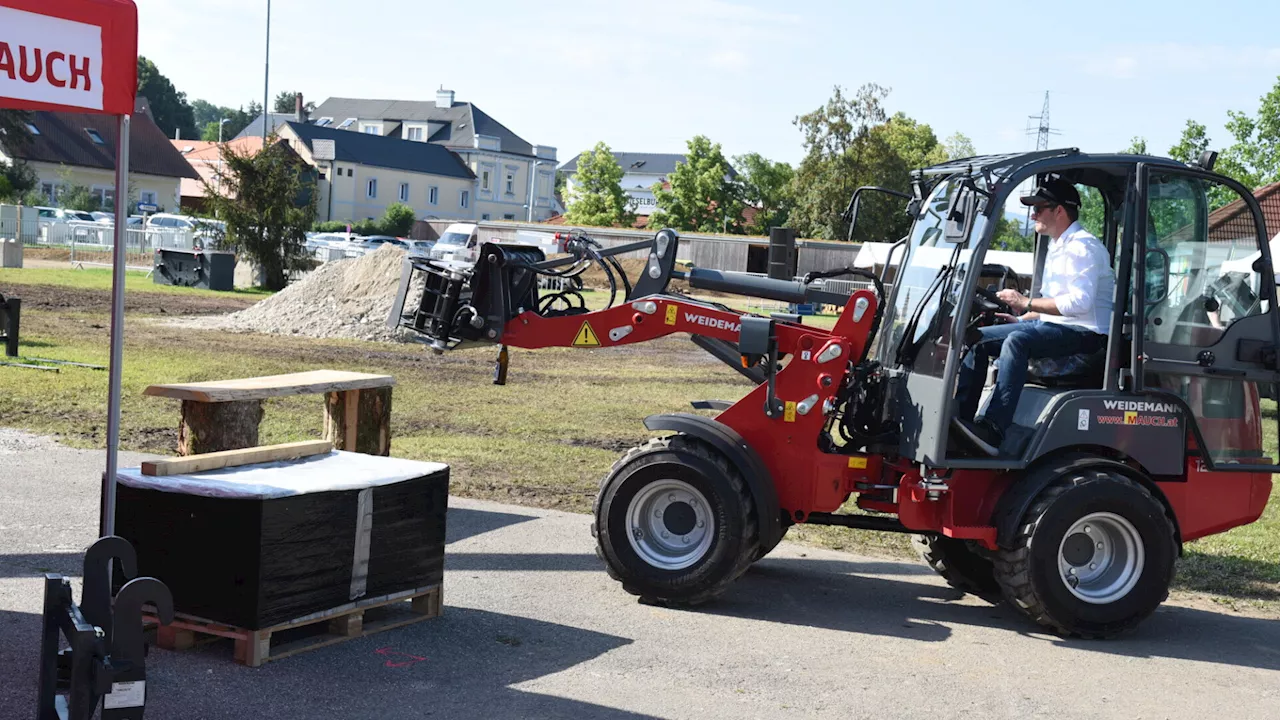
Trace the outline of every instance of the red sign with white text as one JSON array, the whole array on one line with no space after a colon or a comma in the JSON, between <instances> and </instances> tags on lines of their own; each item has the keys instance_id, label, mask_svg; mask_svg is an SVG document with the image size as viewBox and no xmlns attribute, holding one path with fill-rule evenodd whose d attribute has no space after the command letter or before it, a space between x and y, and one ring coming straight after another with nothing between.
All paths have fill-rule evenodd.
<instances>
[{"instance_id":1,"label":"red sign with white text","mask_svg":"<svg viewBox=\"0 0 1280 720\"><path fill-rule=\"evenodd\" d=\"M33 109L91 111L119 114L133 114L136 88L136 9L130 0L0 0L0 106Z\"/></svg>"}]
</instances>

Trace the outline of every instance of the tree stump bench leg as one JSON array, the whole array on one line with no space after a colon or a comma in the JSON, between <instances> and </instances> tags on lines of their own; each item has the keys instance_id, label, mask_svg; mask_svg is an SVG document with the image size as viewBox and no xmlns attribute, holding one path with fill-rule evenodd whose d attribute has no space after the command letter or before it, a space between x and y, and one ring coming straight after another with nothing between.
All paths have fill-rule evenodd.
<instances>
[{"instance_id":1,"label":"tree stump bench leg","mask_svg":"<svg viewBox=\"0 0 1280 720\"><path fill-rule=\"evenodd\" d=\"M390 427L392 387L384 387L359 390L337 391L325 393L325 412L324 439L332 442L335 449L374 455L386 456L390 455Z\"/></svg>"},{"instance_id":2,"label":"tree stump bench leg","mask_svg":"<svg viewBox=\"0 0 1280 720\"><path fill-rule=\"evenodd\" d=\"M259 424L263 416L261 400L218 402L204 402L183 400L181 425L179 431L179 455L185 456L254 447L259 444Z\"/></svg>"}]
</instances>

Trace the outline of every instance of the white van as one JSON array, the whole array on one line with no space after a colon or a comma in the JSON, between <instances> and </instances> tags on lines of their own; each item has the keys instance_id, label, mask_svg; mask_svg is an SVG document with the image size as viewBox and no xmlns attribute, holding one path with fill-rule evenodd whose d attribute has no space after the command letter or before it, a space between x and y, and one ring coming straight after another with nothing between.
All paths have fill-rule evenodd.
<instances>
[{"instance_id":1,"label":"white van","mask_svg":"<svg viewBox=\"0 0 1280 720\"><path fill-rule=\"evenodd\" d=\"M429 259L456 262L475 262L478 257L478 226L473 223L455 223L448 226L428 253Z\"/></svg>"}]
</instances>

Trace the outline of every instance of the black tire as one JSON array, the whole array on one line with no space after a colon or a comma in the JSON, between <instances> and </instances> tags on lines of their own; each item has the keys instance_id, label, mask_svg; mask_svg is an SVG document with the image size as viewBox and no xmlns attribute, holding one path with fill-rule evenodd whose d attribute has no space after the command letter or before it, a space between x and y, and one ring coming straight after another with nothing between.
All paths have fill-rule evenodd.
<instances>
[{"instance_id":1,"label":"black tire","mask_svg":"<svg viewBox=\"0 0 1280 720\"><path fill-rule=\"evenodd\" d=\"M620 582L625 590L645 602L670 606L688 606L703 603L717 596L759 556L758 524L746 482L733 464L707 443L679 434L652 440L627 452L605 477L595 503L592 531L597 540L597 551L611 577ZM645 561L632 544L627 518L631 503L652 483L673 479L689 484L706 499L708 516L715 524L709 532L710 544L692 566L668 570Z\"/></svg>"},{"instance_id":2,"label":"black tire","mask_svg":"<svg viewBox=\"0 0 1280 720\"><path fill-rule=\"evenodd\" d=\"M994 563L988 556L981 554L967 541L939 535L912 535L912 544L923 561L927 564L952 587L965 593L977 596L997 605L1001 599L1001 588L995 577Z\"/></svg>"},{"instance_id":3,"label":"black tire","mask_svg":"<svg viewBox=\"0 0 1280 720\"><path fill-rule=\"evenodd\" d=\"M1019 529L1009 549L1000 549L995 558L995 575L1008 602L1031 619L1064 635L1094 638L1109 637L1133 628L1154 612L1167 597L1174 574L1177 546L1174 527L1161 504L1145 486L1113 470L1087 467L1069 470L1041 492L1018 524ZM1108 513L1124 519L1135 532L1144 554L1142 569L1129 591L1106 602L1087 602L1074 594L1059 570L1059 554L1072 524L1095 513ZM1084 552L1093 553L1091 540Z\"/></svg>"}]
</instances>

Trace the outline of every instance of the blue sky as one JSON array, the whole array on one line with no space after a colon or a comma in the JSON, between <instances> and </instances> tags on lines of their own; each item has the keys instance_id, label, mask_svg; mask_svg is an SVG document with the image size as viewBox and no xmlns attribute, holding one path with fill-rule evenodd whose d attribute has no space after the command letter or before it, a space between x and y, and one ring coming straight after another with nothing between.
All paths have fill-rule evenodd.
<instances>
[{"instance_id":1,"label":"blue sky","mask_svg":"<svg viewBox=\"0 0 1280 720\"><path fill-rule=\"evenodd\" d=\"M298 89L315 102L333 96L430 100L443 84L534 143L557 146L562 163L601 139L626 152L683 152L686 139L704 133L733 155L752 151L796 164L804 152L793 118L825 103L837 83L851 91L869 81L892 88L886 107L930 124L941 139L959 130L970 137L980 153L1029 150L1028 115L1038 115L1047 89L1051 94L1053 146L1077 146L1087 151L1120 151L1135 136L1145 136L1153 153L1165 154L1189 117L1208 125L1214 148L1227 144L1223 124L1230 109L1252 112L1280 75L1280 3L1170 0L1052 3L1004 2L769 2L717 0L435 2L420 0L273 0L270 92ZM235 106L262 97L266 0L139 0L140 48L189 97Z\"/></svg>"}]
</instances>

